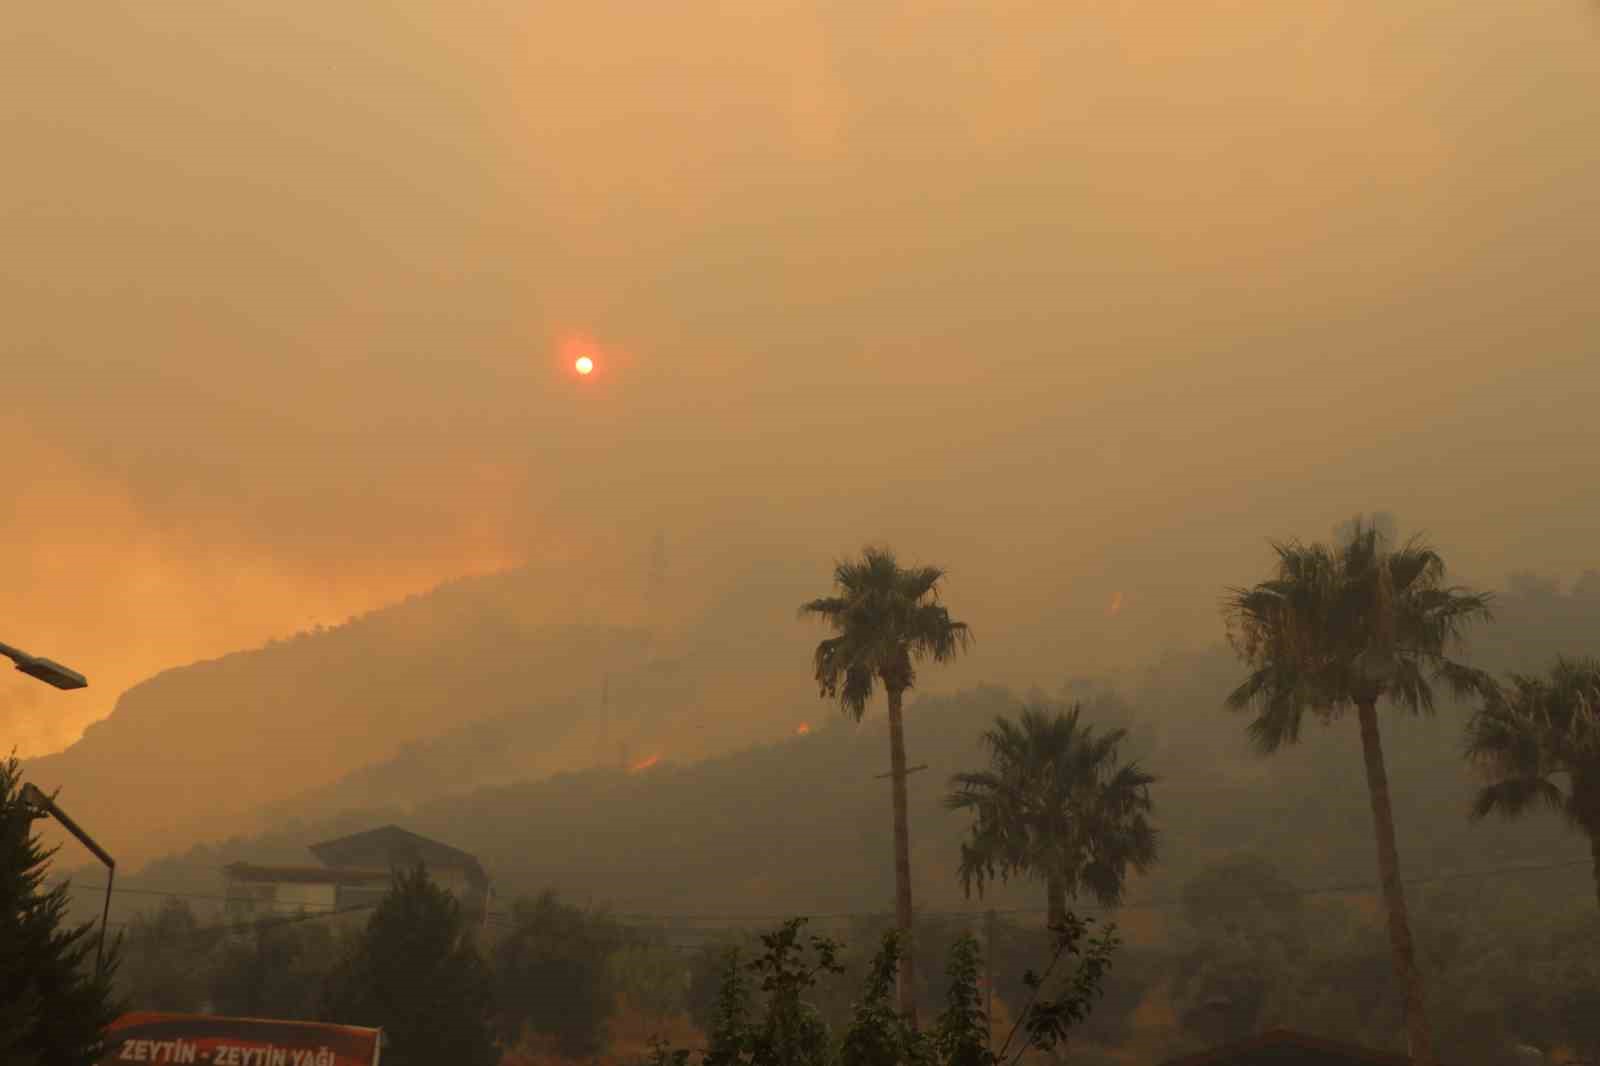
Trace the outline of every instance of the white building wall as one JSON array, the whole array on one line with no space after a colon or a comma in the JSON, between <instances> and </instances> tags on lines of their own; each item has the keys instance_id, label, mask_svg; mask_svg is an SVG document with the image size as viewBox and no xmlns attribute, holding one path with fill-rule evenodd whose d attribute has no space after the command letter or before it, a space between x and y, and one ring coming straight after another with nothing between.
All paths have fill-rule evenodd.
<instances>
[{"instance_id":1,"label":"white building wall","mask_svg":"<svg viewBox=\"0 0 1600 1066\"><path fill-rule=\"evenodd\" d=\"M296 913L302 910L313 912L333 911L336 899L336 885L329 883L277 883L275 887L273 910L279 913Z\"/></svg>"}]
</instances>

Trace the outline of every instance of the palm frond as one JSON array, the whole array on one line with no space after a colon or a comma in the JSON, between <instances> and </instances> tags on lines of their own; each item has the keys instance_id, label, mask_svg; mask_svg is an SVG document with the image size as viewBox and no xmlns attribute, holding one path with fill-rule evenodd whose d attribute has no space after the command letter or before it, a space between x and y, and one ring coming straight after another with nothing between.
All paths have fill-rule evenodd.
<instances>
[{"instance_id":1,"label":"palm frond","mask_svg":"<svg viewBox=\"0 0 1600 1066\"><path fill-rule=\"evenodd\" d=\"M1436 660L1433 665L1434 678L1444 682L1454 696L1460 698L1486 698L1494 689L1496 684L1492 676L1484 671L1441 657Z\"/></svg>"},{"instance_id":2,"label":"palm frond","mask_svg":"<svg viewBox=\"0 0 1600 1066\"><path fill-rule=\"evenodd\" d=\"M950 661L958 654L968 651L973 640L969 627L964 623L952 620L947 609L938 604L922 604L917 607L907 622L908 641L913 654L941 664Z\"/></svg>"},{"instance_id":3,"label":"palm frond","mask_svg":"<svg viewBox=\"0 0 1600 1066\"><path fill-rule=\"evenodd\" d=\"M1227 697L1227 706L1237 710L1254 709L1257 715L1247 726L1247 734L1256 750L1262 754L1271 754L1286 744L1293 744L1299 739L1303 715L1310 701L1298 696L1301 688L1294 678L1283 676L1287 671L1277 663L1256 670Z\"/></svg>"},{"instance_id":4,"label":"palm frond","mask_svg":"<svg viewBox=\"0 0 1600 1066\"><path fill-rule=\"evenodd\" d=\"M1567 800L1561 789L1547 779L1515 777L1505 779L1483 787L1475 794L1470 810L1472 820L1480 820L1493 812L1514 818L1522 815L1537 807L1543 807L1560 812L1565 812Z\"/></svg>"},{"instance_id":5,"label":"palm frond","mask_svg":"<svg viewBox=\"0 0 1600 1066\"><path fill-rule=\"evenodd\" d=\"M844 619L850 607L850 601L841 597L826 597L812 600L802 604L798 610L798 616L804 618L815 615L820 616L829 622L836 625Z\"/></svg>"},{"instance_id":6,"label":"palm frond","mask_svg":"<svg viewBox=\"0 0 1600 1066\"><path fill-rule=\"evenodd\" d=\"M1593 838L1600 838L1600 722L1594 709L1600 701L1600 665L1593 661L1558 659L1545 676L1509 675L1505 683L1485 690L1482 704L1469 721L1464 738L1464 754L1485 771L1488 781L1475 795L1469 812L1475 820L1494 812L1513 818L1539 808L1559 811L1570 824ZM1555 778L1565 776L1569 785L1564 791Z\"/></svg>"},{"instance_id":7,"label":"palm frond","mask_svg":"<svg viewBox=\"0 0 1600 1066\"><path fill-rule=\"evenodd\" d=\"M897 593L907 600L915 602L925 598L936 599L938 594L938 587L946 576L946 571L938 567L924 566L900 571L897 578Z\"/></svg>"},{"instance_id":8,"label":"palm frond","mask_svg":"<svg viewBox=\"0 0 1600 1066\"><path fill-rule=\"evenodd\" d=\"M1135 763L1119 764L1117 752L1127 733L1119 728L1102 733L1082 720L1082 705L1025 704L1015 718L1000 716L981 737L991 759L987 770L953 775L945 802L946 808L971 810L974 820L959 872L968 891L986 878L1023 873L1060 882L1071 893L1085 888L1103 901L1119 899L1127 867L1142 869L1154 860L1154 831L1147 822L1151 807L1148 787L1157 779Z\"/></svg>"},{"instance_id":9,"label":"palm frond","mask_svg":"<svg viewBox=\"0 0 1600 1066\"><path fill-rule=\"evenodd\" d=\"M1445 569L1441 555L1418 537L1394 548L1376 523L1359 518L1346 526L1338 545L1272 542L1277 567L1268 579L1251 586L1228 589L1224 604L1229 641L1249 671L1225 701L1227 708L1256 712L1246 730L1257 749L1266 753L1298 740L1305 711L1333 719L1355 705L1385 697L1408 713L1429 714L1435 706L1434 683L1443 682L1457 695L1485 692L1485 676L1447 657L1451 649L1462 641L1467 625L1489 617L1488 596L1442 585Z\"/></svg>"},{"instance_id":10,"label":"palm frond","mask_svg":"<svg viewBox=\"0 0 1600 1066\"><path fill-rule=\"evenodd\" d=\"M854 663L845 673L843 684L839 688L839 701L842 709L859 721L872 694L874 686L874 671L865 663Z\"/></svg>"},{"instance_id":11,"label":"palm frond","mask_svg":"<svg viewBox=\"0 0 1600 1066\"><path fill-rule=\"evenodd\" d=\"M815 674L823 697L838 698L846 710L859 716L872 693L875 678L892 691L903 691L914 686L916 660L924 659L945 663L970 646L971 635L966 625L951 618L947 609L937 603L938 586L945 573L935 566L901 569L892 550L868 545L859 558L839 560L833 570L834 594L803 603L798 610L802 617L822 617L837 636L819 645L815 654Z\"/></svg>"}]
</instances>

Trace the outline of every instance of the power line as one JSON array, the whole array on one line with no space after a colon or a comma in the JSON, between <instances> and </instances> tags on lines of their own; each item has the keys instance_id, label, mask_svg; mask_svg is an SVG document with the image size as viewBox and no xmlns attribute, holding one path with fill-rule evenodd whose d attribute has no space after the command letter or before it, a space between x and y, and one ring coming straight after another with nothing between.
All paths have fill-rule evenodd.
<instances>
[{"instance_id":1,"label":"power line","mask_svg":"<svg viewBox=\"0 0 1600 1066\"><path fill-rule=\"evenodd\" d=\"M332 917L374 909L378 904L370 903L344 907L326 911L286 915L273 915L242 921L205 926L197 929L195 934L208 936L264 930L301 922ZM110 923L108 927L120 931L127 931L136 924L137 918Z\"/></svg>"},{"instance_id":2,"label":"power line","mask_svg":"<svg viewBox=\"0 0 1600 1066\"><path fill-rule=\"evenodd\" d=\"M1558 862L1500 867L1415 878L1401 878L1403 885L1422 885L1454 880L1467 880L1512 873L1541 872L1592 865L1593 859L1576 859ZM792 914L755 914L655 915L640 913L617 912L616 917L640 920L717 921L751 922L758 921L781 921L796 916ZM1253 899L1262 897L1302 897L1359 892L1376 892L1381 887L1375 883L1362 881L1303 889L1287 889L1232 897L1239 899ZM1176 896L1128 903L1110 907L1093 904L1071 906L1075 911L1105 913L1159 909L1182 904L1182 896ZM992 909L998 914L1025 915L1047 914L1047 907L1005 908L968 907L970 908L917 911L918 916L941 917L979 916ZM889 913L885 910L810 914L805 916L813 920L839 920L858 917L871 917Z\"/></svg>"},{"instance_id":3,"label":"power line","mask_svg":"<svg viewBox=\"0 0 1600 1066\"><path fill-rule=\"evenodd\" d=\"M1587 858L1548 863L1515 865L1415 878L1401 878L1404 885L1423 885L1459 880L1470 880L1508 874L1544 872L1591 865L1593 860ZM751 914L664 914L613 911L614 918L644 922L745 922L784 921L797 916L794 912ZM1379 885L1364 880L1302 889L1284 889L1233 897L1238 899L1287 898L1378 891ZM1038 915L1048 913L1044 907L997 908L973 907L918 911L920 917L974 917L992 909L999 915ZM1114 913L1160 909L1182 904L1181 895L1127 903L1113 907L1072 904L1078 912ZM112 895L129 894L218 902L237 902L239 898L181 891L128 887L113 887ZM890 912L885 909L818 913L799 915L815 921L878 917ZM323 917L344 911L365 909L375 904L340 908L336 904L302 904L304 910L324 909L294 918ZM510 911L490 911L486 918L492 925L511 920ZM73 885L71 891L104 892L104 885Z\"/></svg>"}]
</instances>

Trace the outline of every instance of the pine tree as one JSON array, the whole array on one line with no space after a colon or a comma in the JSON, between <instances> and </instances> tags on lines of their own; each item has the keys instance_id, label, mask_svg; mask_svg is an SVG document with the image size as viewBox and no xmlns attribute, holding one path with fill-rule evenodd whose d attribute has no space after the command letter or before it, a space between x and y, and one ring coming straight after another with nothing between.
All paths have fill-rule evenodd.
<instances>
[{"instance_id":1,"label":"pine tree","mask_svg":"<svg viewBox=\"0 0 1600 1066\"><path fill-rule=\"evenodd\" d=\"M323 995L323 1019L344 1024L383 1027L390 1041L383 1057L386 1066L425 1066L447 1062L461 1066L496 1066L501 1056L492 1030L491 980L455 898L430 880L421 863L409 871L396 873L392 887L356 941L353 950L329 978Z\"/></svg>"},{"instance_id":2,"label":"pine tree","mask_svg":"<svg viewBox=\"0 0 1600 1066\"><path fill-rule=\"evenodd\" d=\"M44 849L31 828L36 815L20 798L21 776L16 758L0 761L0 1061L10 1066L87 1066L98 1060L106 1028L120 1011L111 996L111 977L116 967L117 950L114 944L99 975L94 972L96 938L94 922L68 926L69 888L65 883L46 891L47 868L56 849Z\"/></svg>"}]
</instances>

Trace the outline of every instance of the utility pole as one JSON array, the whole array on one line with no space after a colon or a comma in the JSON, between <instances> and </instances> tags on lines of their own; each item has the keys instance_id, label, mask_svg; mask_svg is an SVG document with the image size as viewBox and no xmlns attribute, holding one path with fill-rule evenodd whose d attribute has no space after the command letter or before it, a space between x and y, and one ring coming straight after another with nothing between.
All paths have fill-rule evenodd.
<instances>
[{"instance_id":1,"label":"utility pole","mask_svg":"<svg viewBox=\"0 0 1600 1066\"><path fill-rule=\"evenodd\" d=\"M908 777L912 773L927 769L927 764L920 764L906 769L905 773ZM893 777L894 775L893 771L889 771L891 772L875 775L875 779L881 779Z\"/></svg>"}]
</instances>

